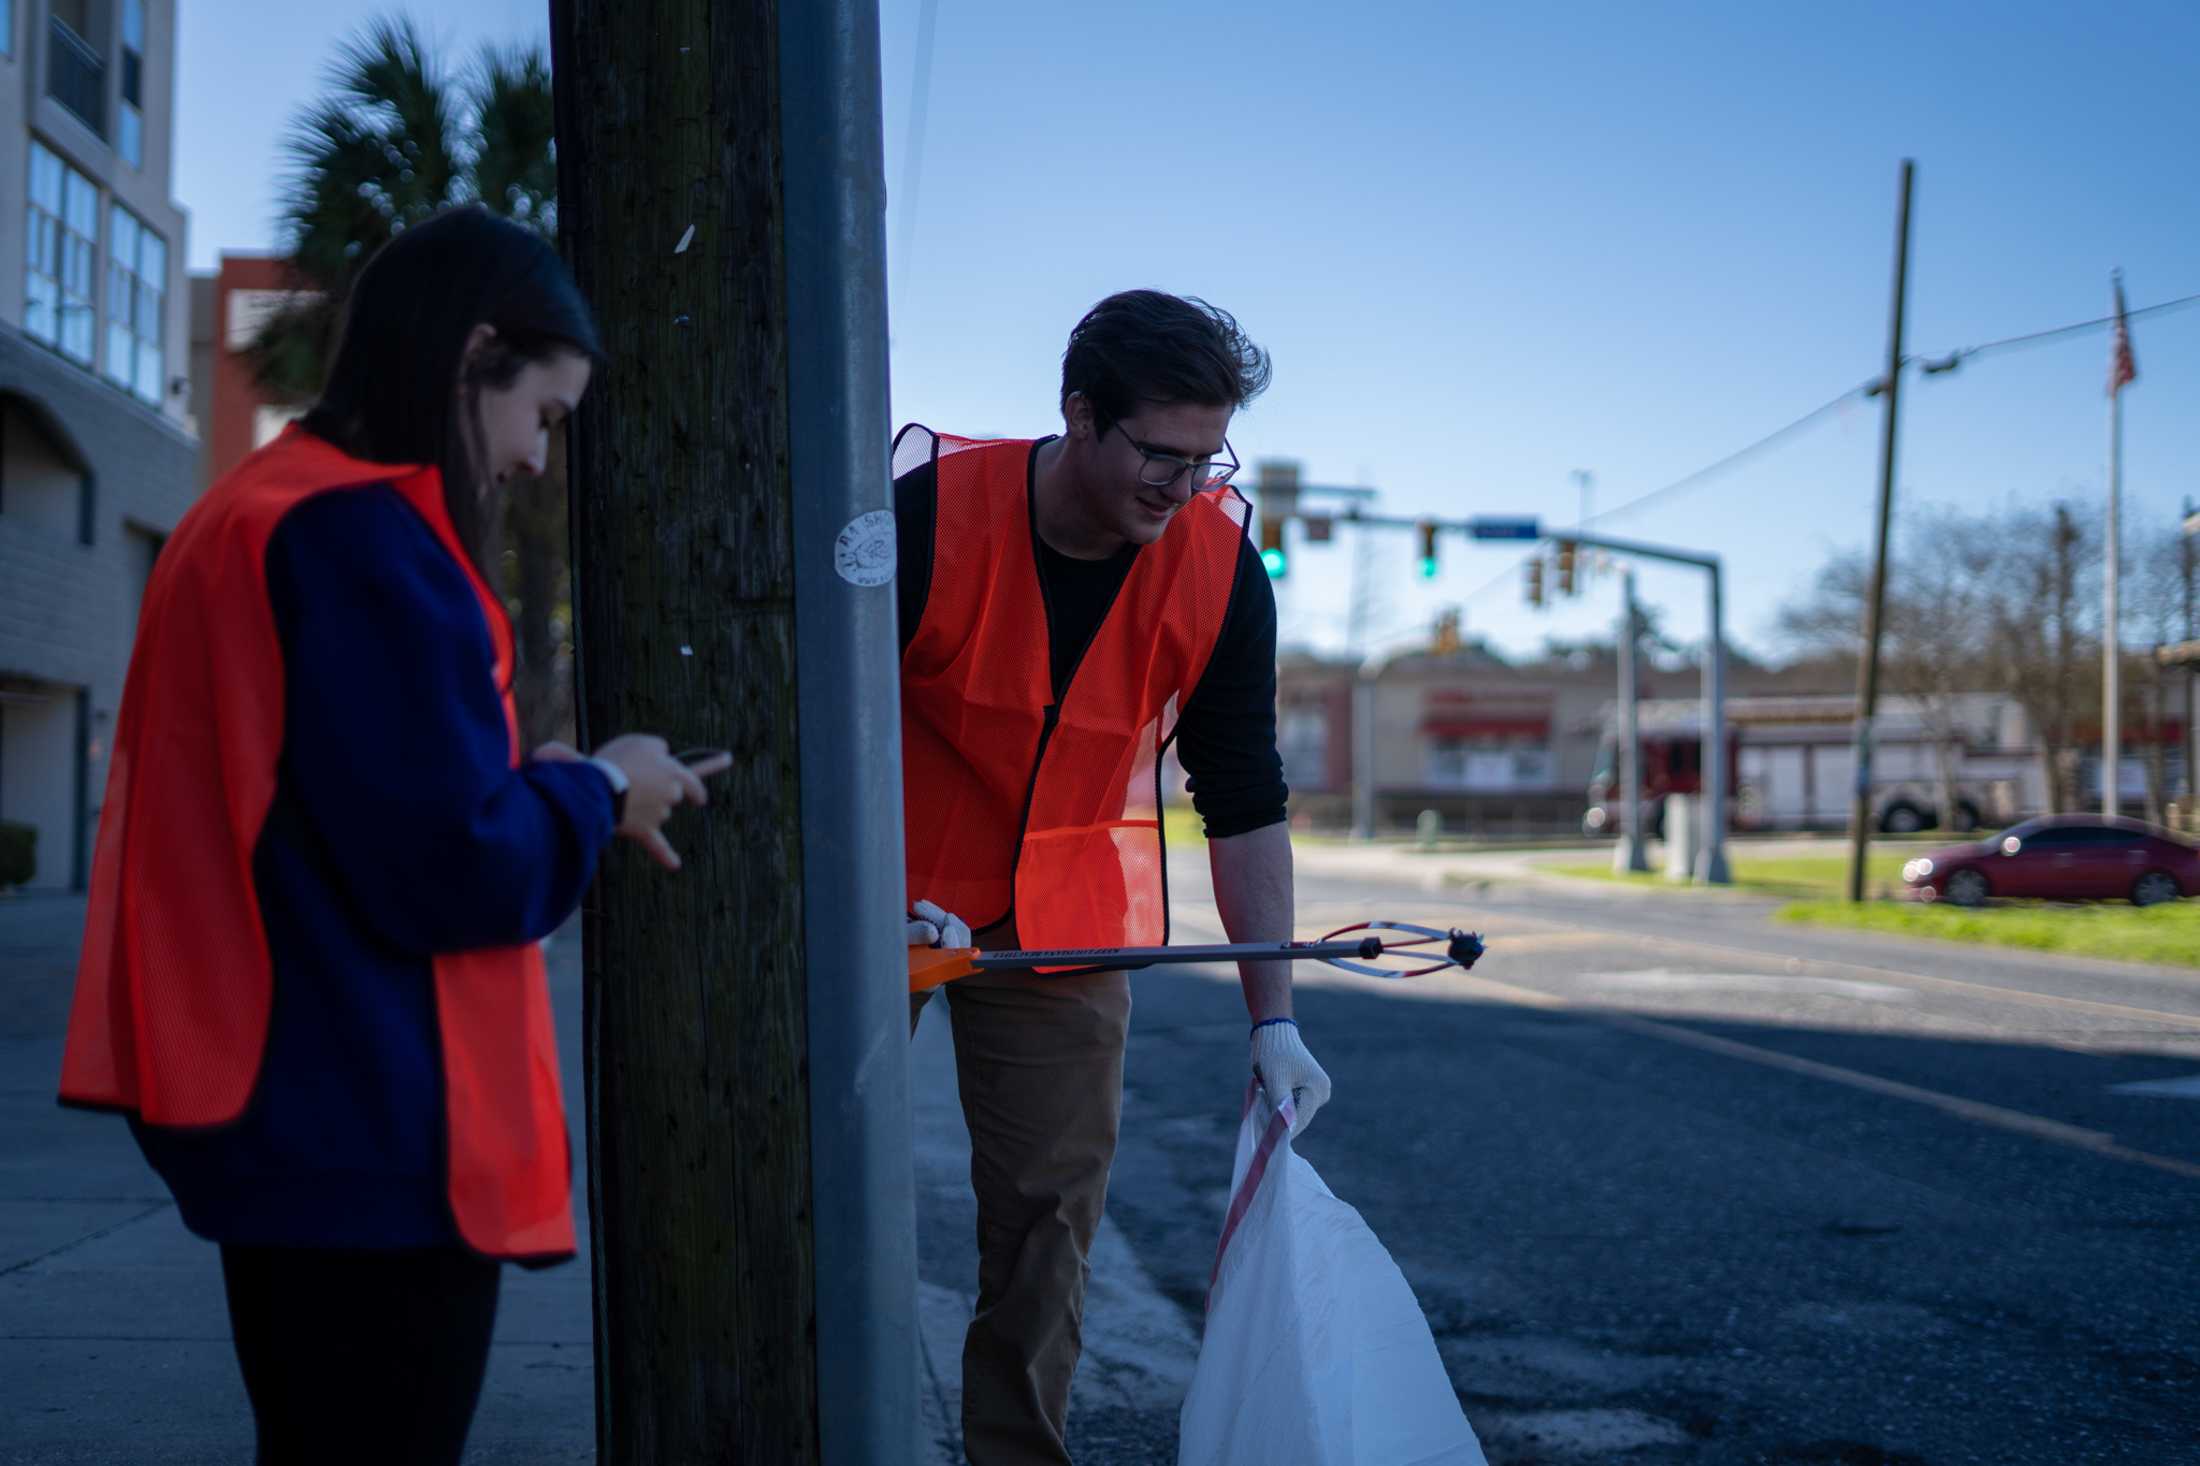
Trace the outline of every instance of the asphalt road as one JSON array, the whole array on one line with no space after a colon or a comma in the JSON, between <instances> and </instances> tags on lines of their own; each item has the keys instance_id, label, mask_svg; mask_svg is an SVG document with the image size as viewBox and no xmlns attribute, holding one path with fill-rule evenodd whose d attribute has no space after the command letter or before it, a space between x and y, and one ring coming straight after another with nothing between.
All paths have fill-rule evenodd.
<instances>
[{"instance_id":1,"label":"asphalt road","mask_svg":"<svg viewBox=\"0 0 2200 1466\"><path fill-rule=\"evenodd\" d=\"M1308 856L1299 882L1302 933L1372 916L1482 927L1492 946L1475 974L1388 984L1334 973L1301 979L1300 1025L1337 1092L1298 1147L1340 1196L1358 1207L1415 1286L1457 1390L1493 1462L2166 1463L2200 1460L2200 1221L2200 975L1778 928L1761 902L1522 881L1443 887L1335 870ZM1111 1220L1155 1291L1196 1320L1229 1165L1246 1031L1234 982L1181 969L1140 978ZM1097 1401L1072 1418L1094 1460L1151 1460L1166 1421L1140 1440L1122 1412ZM1177 862L1178 940L1201 940L1217 927L1195 862Z\"/></svg>"},{"instance_id":2,"label":"asphalt road","mask_svg":"<svg viewBox=\"0 0 2200 1466\"><path fill-rule=\"evenodd\" d=\"M1389 1247L1420 1298L1458 1393L1493 1463L2200 1463L2200 975L1773 927L1762 903L1517 878L1449 886L1311 847L1301 856L1302 933L1373 916L1482 927L1492 946L1478 972L1395 985L1314 970L1304 974L1298 1006L1306 1039L1337 1087L1299 1149ZM210 1248L188 1236L116 1121L57 1110L51 1096L80 906L21 904L0 914L0 1383L0 1463L244 1460L250 1437ZM1071 1432L1080 1462L1169 1462L1222 1208L1246 1062L1244 1014L1234 979L1180 967L1139 977L1120 1154L1094 1270ZM594 1458L588 1274L570 1267L511 1277L469 1462L584 1462ZM957 1345L975 1269L966 1161L944 1025L928 1015L913 1049L926 1459L956 1460ZM1173 861L1179 941L1220 935L1197 859ZM570 1093L578 1094L576 943L560 941L552 965Z\"/></svg>"}]
</instances>

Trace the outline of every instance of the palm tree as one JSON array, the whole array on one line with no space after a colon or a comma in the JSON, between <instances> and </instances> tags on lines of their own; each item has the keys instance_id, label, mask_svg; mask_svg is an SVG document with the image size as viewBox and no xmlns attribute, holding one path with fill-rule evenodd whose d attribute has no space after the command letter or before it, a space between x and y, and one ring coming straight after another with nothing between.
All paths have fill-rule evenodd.
<instances>
[{"instance_id":1,"label":"palm tree","mask_svg":"<svg viewBox=\"0 0 2200 1466\"><path fill-rule=\"evenodd\" d=\"M325 95L296 118L284 147L292 166L281 210L298 297L267 320L248 351L261 385L283 400L303 405L318 394L352 282L368 257L402 228L455 204L475 202L555 237L554 101L547 61L536 47L491 47L457 74L444 67L410 19L384 19L338 47ZM571 719L569 550L563 453L557 450L544 478L512 489L491 557L514 621L518 660L516 691L526 746L569 734Z\"/></svg>"}]
</instances>

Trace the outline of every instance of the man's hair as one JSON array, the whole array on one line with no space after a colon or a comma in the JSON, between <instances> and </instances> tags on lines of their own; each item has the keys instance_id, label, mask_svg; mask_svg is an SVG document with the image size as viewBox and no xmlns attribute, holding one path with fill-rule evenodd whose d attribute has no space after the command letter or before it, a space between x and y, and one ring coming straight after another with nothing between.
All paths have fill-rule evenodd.
<instances>
[{"instance_id":1,"label":"man's hair","mask_svg":"<svg viewBox=\"0 0 2200 1466\"><path fill-rule=\"evenodd\" d=\"M1092 308L1071 332L1063 359L1062 400L1081 392L1091 401L1101 430L1133 414L1142 403L1243 407L1268 387L1271 374L1270 356L1247 337L1231 314L1195 297L1179 297L1153 290L1133 290L1110 296Z\"/></svg>"}]
</instances>

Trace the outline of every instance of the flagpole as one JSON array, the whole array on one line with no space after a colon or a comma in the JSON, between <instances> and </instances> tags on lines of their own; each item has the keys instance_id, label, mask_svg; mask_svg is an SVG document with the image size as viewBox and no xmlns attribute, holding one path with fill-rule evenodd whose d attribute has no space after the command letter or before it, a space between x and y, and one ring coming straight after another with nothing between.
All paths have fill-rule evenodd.
<instances>
[{"instance_id":1,"label":"flagpole","mask_svg":"<svg viewBox=\"0 0 2200 1466\"><path fill-rule=\"evenodd\" d=\"M2120 813L2120 534L2121 381L2112 358L2109 400L2105 546L2103 663L2102 811L2111 818ZM2118 332L2124 331L2124 311L2119 271L2111 275Z\"/></svg>"},{"instance_id":2,"label":"flagpole","mask_svg":"<svg viewBox=\"0 0 2200 1466\"><path fill-rule=\"evenodd\" d=\"M2120 479L2121 394L2111 393L2109 407L2108 481L2104 589L2103 777L2102 793L2103 813L2112 817L2120 813L2120 587L2119 583L2120 537L2119 523Z\"/></svg>"}]
</instances>

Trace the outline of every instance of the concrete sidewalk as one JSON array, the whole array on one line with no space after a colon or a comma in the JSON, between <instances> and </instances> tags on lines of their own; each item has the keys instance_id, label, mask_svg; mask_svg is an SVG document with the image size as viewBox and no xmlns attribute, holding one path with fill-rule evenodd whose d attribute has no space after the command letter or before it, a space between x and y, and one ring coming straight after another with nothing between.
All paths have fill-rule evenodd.
<instances>
[{"instance_id":1,"label":"concrete sidewalk","mask_svg":"<svg viewBox=\"0 0 2200 1466\"><path fill-rule=\"evenodd\" d=\"M83 917L81 898L0 897L0 1466L113 1466L157 1460L177 1466L231 1466L252 1458L251 1416L231 1348L217 1250L189 1234L119 1118L62 1108L54 1100ZM470 1466L595 1460L593 1352L584 1173L574 1179L582 1261L538 1272L506 1268L494 1347L466 1459ZM974 1303L976 1263L967 1135L960 1111L944 1004L934 1003L911 1049L921 1255L918 1462L959 1462L960 1339ZM1112 1222L1098 1238L1072 1429L1094 1460L1136 1460L1167 1451L1197 1345L1196 1322L1159 1294ZM587 1157L579 1127L581 1082L578 927L551 942L551 986L577 1166Z\"/></svg>"},{"instance_id":2,"label":"concrete sidewalk","mask_svg":"<svg viewBox=\"0 0 2200 1466\"><path fill-rule=\"evenodd\" d=\"M8 1466L104 1466L159 1461L177 1466L234 1466L253 1457L251 1418L230 1342L217 1252L184 1229L163 1185L142 1159L120 1118L61 1108L54 1098L83 913L81 899L22 895L0 901L0 1423L0 1462ZM506 1269L494 1349L467 1458L469 1463L583 1463L595 1459L590 1286L585 1263L535 1272ZM551 971L567 1094L578 1095L578 941L553 942Z\"/></svg>"}]
</instances>

